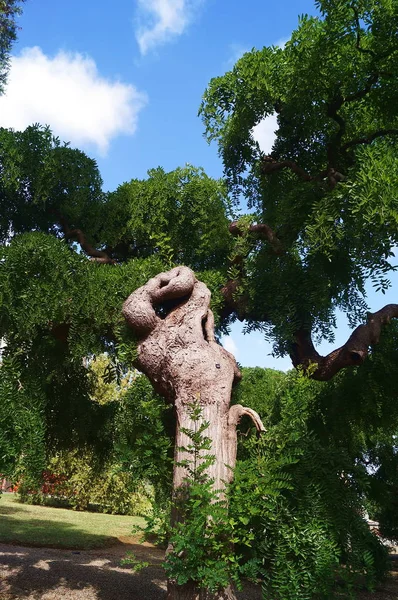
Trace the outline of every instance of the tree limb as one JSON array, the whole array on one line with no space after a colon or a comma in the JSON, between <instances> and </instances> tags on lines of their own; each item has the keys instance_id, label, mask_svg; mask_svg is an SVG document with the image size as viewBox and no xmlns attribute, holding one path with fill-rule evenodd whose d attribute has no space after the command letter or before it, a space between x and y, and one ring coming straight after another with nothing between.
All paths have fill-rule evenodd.
<instances>
[{"instance_id":1,"label":"tree limb","mask_svg":"<svg viewBox=\"0 0 398 600\"><path fill-rule=\"evenodd\" d=\"M249 416L252 420L258 432L262 432L266 431L261 419L257 412L250 408L239 405L234 405L230 407L228 415L228 424L236 427L240 421L243 416Z\"/></svg>"},{"instance_id":2,"label":"tree limb","mask_svg":"<svg viewBox=\"0 0 398 600\"><path fill-rule=\"evenodd\" d=\"M354 146L364 144L369 144L376 139L380 137L384 137L390 135L398 135L398 129L381 129L365 137L358 138L350 141L344 144L340 149L344 151Z\"/></svg>"},{"instance_id":3,"label":"tree limb","mask_svg":"<svg viewBox=\"0 0 398 600\"><path fill-rule=\"evenodd\" d=\"M306 369L313 364L317 365L315 371L311 374L311 378L321 381L329 380L342 369L351 366L356 366L362 364L368 355L369 348L379 342L382 327L390 322L392 318L398 318L398 304L389 304L375 313L369 313L367 323L357 327L344 345L325 356L321 356L316 350L313 344L310 332L304 329L296 332L290 355L294 366L297 367L301 365Z\"/></svg>"},{"instance_id":4,"label":"tree limb","mask_svg":"<svg viewBox=\"0 0 398 600\"><path fill-rule=\"evenodd\" d=\"M351 6L352 9L354 13L355 18L356 30L356 47L361 53L368 54L376 58L376 53L373 51L369 49L362 48L361 43L361 31L359 15L358 11L355 6Z\"/></svg>"},{"instance_id":5,"label":"tree limb","mask_svg":"<svg viewBox=\"0 0 398 600\"><path fill-rule=\"evenodd\" d=\"M63 216L58 213L58 219L66 239L76 239L85 253L90 257L90 260L103 264L114 264L117 262L109 257L107 253L103 251L99 250L95 248L88 242L84 233L79 229L71 229L67 221Z\"/></svg>"},{"instance_id":6,"label":"tree limb","mask_svg":"<svg viewBox=\"0 0 398 600\"><path fill-rule=\"evenodd\" d=\"M273 157L269 156L264 156L262 159L261 170L263 174L268 174L279 171L285 168L288 168L305 181L311 181L317 178L312 176L294 162L289 160L277 161Z\"/></svg>"},{"instance_id":7,"label":"tree limb","mask_svg":"<svg viewBox=\"0 0 398 600\"><path fill-rule=\"evenodd\" d=\"M271 227L266 224L251 224L248 229L249 233L255 234L258 238L267 240L270 244L275 254L279 255L283 254L284 250L281 242L274 232ZM229 231L234 237L243 236L243 230L241 229L238 221L233 221L229 226Z\"/></svg>"}]
</instances>

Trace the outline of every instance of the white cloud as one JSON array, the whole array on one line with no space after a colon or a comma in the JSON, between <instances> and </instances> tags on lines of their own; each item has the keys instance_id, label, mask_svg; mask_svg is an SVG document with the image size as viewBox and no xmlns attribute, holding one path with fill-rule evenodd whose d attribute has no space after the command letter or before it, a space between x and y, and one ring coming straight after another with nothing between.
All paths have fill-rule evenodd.
<instances>
[{"instance_id":1,"label":"white cloud","mask_svg":"<svg viewBox=\"0 0 398 600\"><path fill-rule=\"evenodd\" d=\"M238 354L239 353L238 348L235 342L231 336L223 336L221 339L222 344L225 349L229 352L234 355L235 358L237 358Z\"/></svg>"},{"instance_id":2,"label":"white cloud","mask_svg":"<svg viewBox=\"0 0 398 600\"><path fill-rule=\"evenodd\" d=\"M278 128L277 119L276 113L265 118L258 123L252 130L252 135L254 139L259 145L261 150L266 154L270 153L276 137L275 133Z\"/></svg>"},{"instance_id":3,"label":"white cloud","mask_svg":"<svg viewBox=\"0 0 398 600\"><path fill-rule=\"evenodd\" d=\"M5 95L0 98L0 126L21 130L36 122L49 125L54 133L62 139L76 145L94 145L101 155L106 154L111 140L121 134L133 134L136 130L138 114L147 101L146 96L131 85L110 81L100 75L93 58L76 53L59 52L53 58L46 56L39 47L24 48L19 56L12 58Z\"/></svg>"},{"instance_id":4,"label":"white cloud","mask_svg":"<svg viewBox=\"0 0 398 600\"><path fill-rule=\"evenodd\" d=\"M196 8L201 4L202 0L138 0L138 24L136 32L136 37L141 53L144 55L156 46L164 43L176 36L181 35L192 20Z\"/></svg>"}]
</instances>

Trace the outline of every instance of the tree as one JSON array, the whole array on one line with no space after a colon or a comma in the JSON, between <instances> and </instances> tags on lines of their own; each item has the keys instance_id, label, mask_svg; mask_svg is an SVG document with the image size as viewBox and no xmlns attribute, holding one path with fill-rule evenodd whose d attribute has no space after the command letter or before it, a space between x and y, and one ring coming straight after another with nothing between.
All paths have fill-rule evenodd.
<instances>
[{"instance_id":1,"label":"tree","mask_svg":"<svg viewBox=\"0 0 398 600\"><path fill-rule=\"evenodd\" d=\"M364 297L364 283L371 277L377 290L383 291L389 285L388 274L393 268L391 261L397 240L397 208L396 201L398 116L394 99L397 92L397 39L395 34L398 15L396 2L342 1L318 1L321 17L302 16L298 28L283 48L268 47L245 54L230 72L211 81L200 107L208 138L217 141L231 192L236 196L243 193L254 212L249 218L230 224L231 235L238 236L234 276L224 288L230 309L248 322L250 327L264 330L275 339L275 353L289 353L295 366L316 363L319 367L312 377L328 380L342 368L363 363L370 345L377 343L382 325L398 314L397 305L390 305L367 318L367 324L358 327L344 346L322 358L316 350L312 339L333 339L334 312L337 307L346 312L352 327L361 322L367 309ZM253 138L253 128L266 117L277 114L278 128L272 152L265 156Z\"/></svg>"},{"instance_id":2,"label":"tree","mask_svg":"<svg viewBox=\"0 0 398 600\"><path fill-rule=\"evenodd\" d=\"M16 18L22 11L21 5L25 0L1 0L0 7L0 93L4 93L5 84L9 67L9 55L12 44L16 39L16 30L17 32Z\"/></svg>"},{"instance_id":3,"label":"tree","mask_svg":"<svg viewBox=\"0 0 398 600\"><path fill-rule=\"evenodd\" d=\"M22 394L35 393L40 411L47 411L51 444L63 441L62 423L68 422L71 409L76 429L75 440L93 429L80 426L90 392L82 358L105 351L123 363L140 367L164 396L175 405L177 416L177 459L174 484L179 487L186 443L195 431L186 408L198 401L209 429L214 463L209 463L208 476L222 489L235 462L235 428L240 416L249 413L261 430L261 422L253 411L229 405L232 385L238 374L233 357L219 347L214 338L212 314L219 332L237 317L275 339L275 353L291 355L294 366L303 367L313 379L329 379L346 366L359 366L379 339L382 326L398 314L397 304L384 307L356 328L346 344L326 357L318 355L312 339L331 338L335 308L345 309L354 327L365 317L364 282L370 276L379 290L387 288L393 248L398 242L396 201L398 116L396 111L398 6L395 0L317 2L320 17L303 17L284 49L272 47L246 54L229 73L211 82L200 107L209 139L217 139L225 167L226 183L211 180L199 169L189 166L166 174L161 168L150 171L148 180L126 183L111 194L103 194L96 164L83 153L61 144L48 129L33 126L22 133L0 130L1 259L0 264L1 313L0 334L7 342L0 374L12 405L18 405ZM265 116L277 113L279 128L272 153L266 157L253 139L252 130ZM185 587L170 582L168 598L234 598L228 584L215 591L200 590L200 581L192 581ZM237 200L243 192L252 211L239 219L227 193ZM124 328L120 307L132 291L124 312L138 339Z\"/></svg>"},{"instance_id":4,"label":"tree","mask_svg":"<svg viewBox=\"0 0 398 600\"><path fill-rule=\"evenodd\" d=\"M148 283L131 294L124 306L124 314L139 340L136 364L149 378L161 395L174 405L177 420L173 489L175 495L187 484L186 468L189 458L190 432L195 430L195 422L192 416L192 405L200 405L201 419L207 424L208 436L211 441L211 451L215 456L215 461L208 464L206 471L216 490L223 490L232 477L236 462L237 442L236 429L242 415L250 415L259 431L264 429L258 413L241 405L230 406L232 385L241 378L234 357L216 342L214 335L214 317L210 307L210 293L207 287L196 279L194 274L188 267L177 267L152 279ZM233 591L229 587L209 593L200 589L198 582L192 581L182 586L170 580L167 587L169 599L198 598L235 598ZM178 512L172 516L174 522L179 520ZM204 457L199 454L198 460L205 461Z\"/></svg>"}]
</instances>

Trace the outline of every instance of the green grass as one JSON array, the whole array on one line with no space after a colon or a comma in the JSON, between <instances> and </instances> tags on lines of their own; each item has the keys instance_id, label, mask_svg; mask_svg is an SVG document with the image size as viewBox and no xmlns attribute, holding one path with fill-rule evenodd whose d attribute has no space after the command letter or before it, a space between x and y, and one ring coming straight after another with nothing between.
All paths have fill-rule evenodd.
<instances>
[{"instance_id":1,"label":"green grass","mask_svg":"<svg viewBox=\"0 0 398 600\"><path fill-rule=\"evenodd\" d=\"M0 542L22 545L77 549L89 549L107 546L118 542L121 538L132 537L132 530L134 526L144 526L144 519L136 517L84 512L63 509L21 504L14 494L2 494L0 498Z\"/></svg>"}]
</instances>

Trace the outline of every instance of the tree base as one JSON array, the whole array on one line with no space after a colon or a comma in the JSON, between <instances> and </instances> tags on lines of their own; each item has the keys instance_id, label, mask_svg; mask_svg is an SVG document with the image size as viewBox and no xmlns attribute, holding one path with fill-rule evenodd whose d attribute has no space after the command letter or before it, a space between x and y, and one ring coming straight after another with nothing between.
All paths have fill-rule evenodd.
<instances>
[{"instance_id":1,"label":"tree base","mask_svg":"<svg viewBox=\"0 0 398 600\"><path fill-rule=\"evenodd\" d=\"M216 592L211 592L205 589L199 589L192 583L188 583L182 586L177 585L168 581L167 600L237 600L235 593L231 586Z\"/></svg>"}]
</instances>

